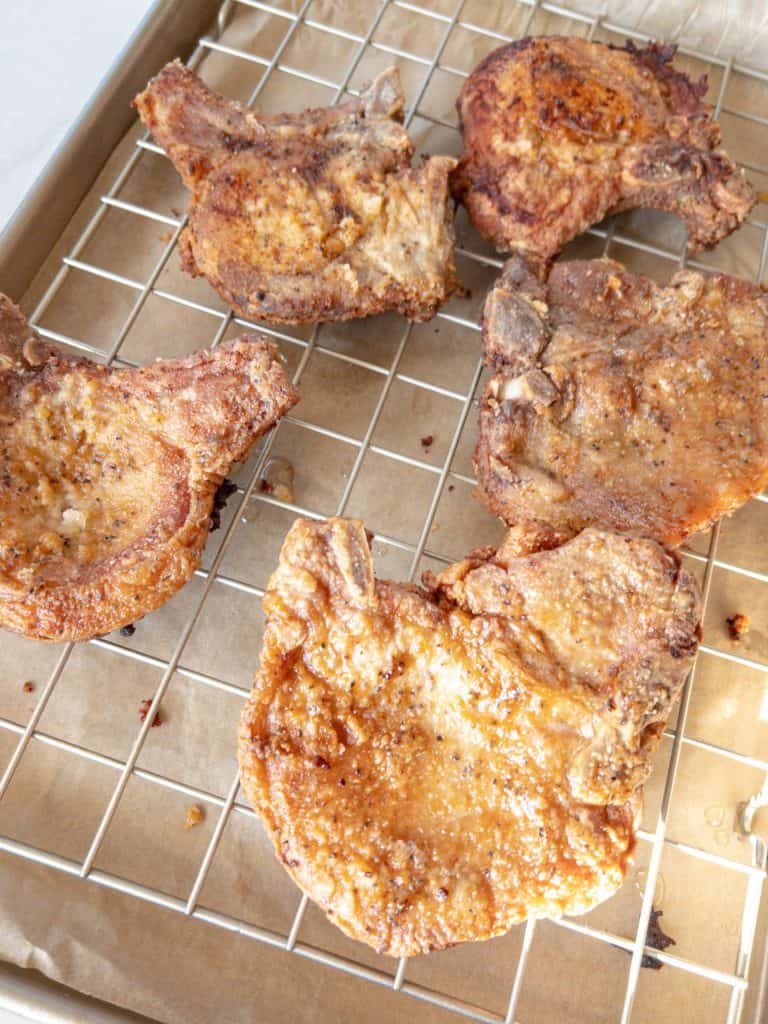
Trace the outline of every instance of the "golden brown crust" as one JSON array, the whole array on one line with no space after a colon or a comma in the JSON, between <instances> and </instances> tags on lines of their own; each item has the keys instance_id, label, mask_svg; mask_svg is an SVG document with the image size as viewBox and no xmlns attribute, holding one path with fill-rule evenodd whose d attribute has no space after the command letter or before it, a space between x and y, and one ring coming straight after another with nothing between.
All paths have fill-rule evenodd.
<instances>
[{"instance_id":1,"label":"golden brown crust","mask_svg":"<svg viewBox=\"0 0 768 1024\"><path fill-rule=\"evenodd\" d=\"M243 789L269 830L278 856L295 880L344 932L389 955L411 955L503 933L524 917L586 912L621 885L635 841L640 791L666 718L696 651L700 613L698 587L676 557L653 543L591 529L557 549L537 550L555 539L517 531L497 553L487 549L427 580L429 591L374 579L366 534L362 522L336 519L320 522L298 520L288 534L265 597L267 622L259 672L240 725L239 752Z\"/></svg>"},{"instance_id":2,"label":"golden brown crust","mask_svg":"<svg viewBox=\"0 0 768 1024\"><path fill-rule=\"evenodd\" d=\"M474 459L480 495L492 512L511 524L533 521L569 535L592 523L637 532L673 546L731 512L768 485L768 299L762 289L727 275L704 276L688 270L677 273L666 287L631 273L610 259L556 263L546 283L539 281L520 257L512 257L486 301L484 328L485 359L499 372L491 379L481 403L479 439Z\"/></svg>"},{"instance_id":3,"label":"golden brown crust","mask_svg":"<svg viewBox=\"0 0 768 1024\"><path fill-rule=\"evenodd\" d=\"M138 370L107 368L45 345L8 299L0 295L0 347L9 355L0 375L0 415L4 424L0 494L0 624L24 635L45 640L84 640L130 623L167 601L192 575L199 564L208 533L214 493L232 464L244 458L254 441L299 399L283 371L276 349L264 339L249 335L181 360L156 363Z\"/></svg>"},{"instance_id":4,"label":"golden brown crust","mask_svg":"<svg viewBox=\"0 0 768 1024\"><path fill-rule=\"evenodd\" d=\"M464 152L452 179L453 192L466 206L475 227L499 249L550 259L572 238L611 212L649 206L678 214L688 227L689 248L694 251L712 246L742 224L756 200L755 192L720 146L721 136L710 107L701 100L707 80L694 83L671 66L676 47L654 44L640 51L630 42L624 49L581 39L554 36L521 39L490 53L467 79L457 104L464 137Z\"/></svg>"},{"instance_id":5,"label":"golden brown crust","mask_svg":"<svg viewBox=\"0 0 768 1024\"><path fill-rule=\"evenodd\" d=\"M384 72L360 97L338 106L273 117L259 115L211 91L191 72L176 61L165 67L134 102L143 120L170 157L192 193L188 225L179 241L183 268L192 275L204 275L228 304L240 314L274 322L293 323L348 319L394 309L415 320L430 319L455 288L452 212L448 194L448 176L456 162L450 157L434 157L411 169L412 144L400 123L404 99L397 69Z\"/></svg>"}]
</instances>

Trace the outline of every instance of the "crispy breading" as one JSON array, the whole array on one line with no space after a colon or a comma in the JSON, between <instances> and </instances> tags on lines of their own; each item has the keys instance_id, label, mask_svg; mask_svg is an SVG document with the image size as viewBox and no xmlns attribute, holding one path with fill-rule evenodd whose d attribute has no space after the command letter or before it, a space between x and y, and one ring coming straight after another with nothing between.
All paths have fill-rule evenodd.
<instances>
[{"instance_id":1,"label":"crispy breading","mask_svg":"<svg viewBox=\"0 0 768 1024\"><path fill-rule=\"evenodd\" d=\"M191 275L204 275L227 303L240 314L279 323L345 320L393 309L415 320L429 320L455 288L453 217L447 179L456 162L450 157L435 156L412 168L413 145L401 123L404 98L397 68L384 71L360 96L337 106L264 117L210 90L197 76L176 61L166 66L134 103L157 142L165 149L191 192L189 223L181 238L182 265Z\"/></svg>"},{"instance_id":2,"label":"crispy breading","mask_svg":"<svg viewBox=\"0 0 768 1024\"><path fill-rule=\"evenodd\" d=\"M571 534L592 523L634 532L673 546L739 507L768 484L768 299L763 290L735 277L680 271L664 286L628 272L621 264L607 259L556 263L544 284L521 257L512 257L486 300L484 318L485 359L497 370L481 400L479 438L474 460L480 494L490 510L510 524L534 521Z\"/></svg>"},{"instance_id":3,"label":"crispy breading","mask_svg":"<svg viewBox=\"0 0 768 1024\"><path fill-rule=\"evenodd\" d=\"M455 194L466 206L476 228L500 250L524 252L546 260L556 255L568 241L608 214L643 206L674 212L685 221L691 251L712 246L742 224L756 200L755 192L721 147L721 135L710 106L702 101L707 79L695 83L671 66L676 47L654 44L639 50L630 42L623 48L571 37L547 36L521 39L489 54L467 79L457 104L464 138L464 152L452 179Z\"/></svg>"},{"instance_id":4,"label":"crispy breading","mask_svg":"<svg viewBox=\"0 0 768 1024\"><path fill-rule=\"evenodd\" d=\"M169 599L197 570L208 534L215 492L232 464L244 458L257 438L297 401L298 395L286 377L276 347L257 335L247 335L181 360L159 361L138 370L109 368L46 345L7 297L0 295L0 415L3 425L2 464L0 475L0 624L24 635L47 640L83 640L129 624Z\"/></svg>"},{"instance_id":5,"label":"crispy breading","mask_svg":"<svg viewBox=\"0 0 768 1024\"><path fill-rule=\"evenodd\" d=\"M502 549L479 551L435 577L426 575L425 589L374 579L367 534L359 520L297 521L288 534L264 600L268 620L255 688L240 720L239 753L243 789L267 827L278 856L295 880L344 932L390 955L413 955L503 933L524 917L583 913L615 892L624 878L635 840L642 785L671 707L697 648L700 612L698 586L676 557L655 543L592 529L557 548L555 536L511 531Z\"/></svg>"}]
</instances>

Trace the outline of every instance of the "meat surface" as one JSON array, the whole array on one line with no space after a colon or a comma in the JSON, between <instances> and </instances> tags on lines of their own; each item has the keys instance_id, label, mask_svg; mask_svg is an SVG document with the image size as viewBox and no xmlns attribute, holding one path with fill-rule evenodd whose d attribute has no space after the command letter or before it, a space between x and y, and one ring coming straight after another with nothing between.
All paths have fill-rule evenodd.
<instances>
[{"instance_id":1,"label":"meat surface","mask_svg":"<svg viewBox=\"0 0 768 1024\"><path fill-rule=\"evenodd\" d=\"M671 66L676 47L654 44L639 50L630 41L624 49L577 38L551 37L525 38L495 50L478 65L465 84L457 104L464 140L464 153L453 176L454 193L464 203L477 230L500 250L524 252L546 260L557 254L568 241L611 213L647 206L677 214L687 226L689 248L694 251L712 246L742 224L756 200L754 191L721 147L721 132L702 96L706 91L706 77L695 83Z\"/></svg>"},{"instance_id":2,"label":"meat surface","mask_svg":"<svg viewBox=\"0 0 768 1024\"><path fill-rule=\"evenodd\" d=\"M345 933L391 955L412 955L501 934L526 917L583 913L614 893L624 878L635 840L643 784L669 712L697 649L700 610L697 584L676 557L655 543L591 528L554 550L552 534L511 531L500 550L483 549L418 587L374 579L366 531L359 520L297 521L288 534L264 600L267 622L259 672L240 725L239 754L243 789L266 825L279 858L299 885Z\"/></svg>"},{"instance_id":3,"label":"meat surface","mask_svg":"<svg viewBox=\"0 0 768 1024\"><path fill-rule=\"evenodd\" d=\"M544 284L521 257L512 257L486 300L483 331L486 360L497 370L482 399L475 465L480 493L491 511L509 523L539 522L567 535L593 523L633 531L673 546L739 507L768 484L768 297L762 290L734 277L679 271L665 288L607 259L556 263Z\"/></svg>"},{"instance_id":4,"label":"meat surface","mask_svg":"<svg viewBox=\"0 0 768 1024\"><path fill-rule=\"evenodd\" d=\"M401 123L404 98L397 68L386 70L358 97L338 106L270 117L258 114L210 90L197 76L177 62L167 65L134 102L143 120L172 161L192 194L188 211L189 223L180 240L183 267L194 276L203 275L237 313L281 324L350 319L393 309L414 320L429 320L455 288L453 213L448 192L448 175L455 165L453 158L435 156L412 168L413 145Z\"/></svg>"},{"instance_id":5,"label":"meat surface","mask_svg":"<svg viewBox=\"0 0 768 1024\"><path fill-rule=\"evenodd\" d=\"M111 369L46 345L7 297L0 296L0 415L3 424L2 469L0 476L0 625L27 636L45 640L83 640L129 624L169 599L197 570L207 538L215 492L232 464L244 458L255 440L299 399L284 372L276 348L259 336L249 335L181 360L159 361L140 369Z\"/></svg>"}]
</instances>

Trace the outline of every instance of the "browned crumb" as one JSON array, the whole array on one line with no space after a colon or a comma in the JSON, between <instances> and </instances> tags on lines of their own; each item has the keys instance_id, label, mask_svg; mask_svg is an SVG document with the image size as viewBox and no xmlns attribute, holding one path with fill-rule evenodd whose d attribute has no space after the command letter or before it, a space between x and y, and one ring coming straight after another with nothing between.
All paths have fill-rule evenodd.
<instances>
[{"instance_id":1,"label":"browned crumb","mask_svg":"<svg viewBox=\"0 0 768 1024\"><path fill-rule=\"evenodd\" d=\"M734 641L738 641L749 632L751 623L749 616L739 613L737 613L725 620L728 628L729 637Z\"/></svg>"},{"instance_id":2,"label":"browned crumb","mask_svg":"<svg viewBox=\"0 0 768 1024\"><path fill-rule=\"evenodd\" d=\"M455 488L456 487L452 484L449 484L447 489L448 489L449 492L453 492Z\"/></svg>"},{"instance_id":3,"label":"browned crumb","mask_svg":"<svg viewBox=\"0 0 768 1024\"><path fill-rule=\"evenodd\" d=\"M282 457L277 456L269 460L264 470L263 475L259 482L260 491L272 495L280 501L290 504L294 502L294 469L290 461Z\"/></svg>"},{"instance_id":4,"label":"browned crumb","mask_svg":"<svg viewBox=\"0 0 768 1024\"><path fill-rule=\"evenodd\" d=\"M24 693L32 693L35 688L34 684L30 681L25 681L22 688Z\"/></svg>"},{"instance_id":5,"label":"browned crumb","mask_svg":"<svg viewBox=\"0 0 768 1024\"><path fill-rule=\"evenodd\" d=\"M663 911L652 908L646 935L646 945L662 951L671 945L676 945L675 940L665 933L659 923L659 918L663 917ZM662 970L663 962L648 954L644 954L641 963L641 967L656 970Z\"/></svg>"},{"instance_id":6,"label":"browned crumb","mask_svg":"<svg viewBox=\"0 0 768 1024\"><path fill-rule=\"evenodd\" d=\"M191 805L187 812L186 818L183 826L185 830L192 828L199 824L203 819L204 815L202 809L197 805Z\"/></svg>"},{"instance_id":7,"label":"browned crumb","mask_svg":"<svg viewBox=\"0 0 768 1024\"><path fill-rule=\"evenodd\" d=\"M768 192L763 191L759 191L756 193L758 202L763 203L768 202Z\"/></svg>"},{"instance_id":8,"label":"browned crumb","mask_svg":"<svg viewBox=\"0 0 768 1024\"><path fill-rule=\"evenodd\" d=\"M144 722L149 712L152 701L151 699L146 699L141 701L139 709L139 716L141 721ZM151 727L157 727L162 724L162 720L160 717L159 712L156 712Z\"/></svg>"},{"instance_id":9,"label":"browned crumb","mask_svg":"<svg viewBox=\"0 0 768 1024\"><path fill-rule=\"evenodd\" d=\"M428 450L432 445L434 441L434 436L430 434L422 437L420 442L423 447Z\"/></svg>"},{"instance_id":10,"label":"browned crumb","mask_svg":"<svg viewBox=\"0 0 768 1024\"><path fill-rule=\"evenodd\" d=\"M159 240L166 243L170 241L172 237L172 232L165 232L167 233L162 233L158 236Z\"/></svg>"},{"instance_id":11,"label":"browned crumb","mask_svg":"<svg viewBox=\"0 0 768 1024\"><path fill-rule=\"evenodd\" d=\"M179 218L182 216L179 210L174 207L171 207L170 210L171 213L174 217Z\"/></svg>"},{"instance_id":12,"label":"browned crumb","mask_svg":"<svg viewBox=\"0 0 768 1024\"><path fill-rule=\"evenodd\" d=\"M210 518L210 532L214 532L220 528L221 524L221 512L225 507L228 499L233 493L237 491L237 486L226 477L219 486L214 496L214 502L212 512Z\"/></svg>"}]
</instances>

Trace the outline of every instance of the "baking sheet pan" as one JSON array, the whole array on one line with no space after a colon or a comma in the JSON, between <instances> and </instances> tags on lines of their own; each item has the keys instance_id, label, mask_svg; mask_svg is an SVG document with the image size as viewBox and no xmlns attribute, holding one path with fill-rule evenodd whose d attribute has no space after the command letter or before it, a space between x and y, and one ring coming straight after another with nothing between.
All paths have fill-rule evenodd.
<instances>
[{"instance_id":1,"label":"baking sheet pan","mask_svg":"<svg viewBox=\"0 0 768 1024\"><path fill-rule=\"evenodd\" d=\"M254 669L263 624L259 596L296 512L361 515L377 535L374 554L379 573L403 579L501 538L501 528L472 497L470 454L474 443L479 347L476 325L485 292L497 274L494 255L459 214L459 269L468 294L454 298L431 324L410 326L394 315L343 325L282 329L275 333L291 372L301 371L302 402L267 443L295 466L295 500L289 507L258 490L233 497L206 551L203 571L168 604L139 623L132 637L117 635L70 651L0 636L0 771L8 764L42 695L51 692L0 806L0 831L5 843L0 874L0 955L86 991L164 1021L253 1021L454 1020L463 1007L471 1019L504 1019L514 998L514 1018L528 1024L552 1020L618 1021L625 999L635 936L670 763L676 769L653 899L677 945L668 952L701 970L640 971L632 1020L725 1021L733 995L716 975L732 976L743 941L743 912L753 878L753 848L736 830L736 807L762 785L768 744L768 556L768 504L755 500L723 524L715 551L706 536L692 542L686 561L711 579L704 643L687 710L684 741L675 745L673 721L650 781L636 863L619 895L570 927L544 922L493 941L412 960L403 967L343 937L310 905L298 918L299 893L276 863L259 825L235 791L234 726ZM619 32L565 16L548 5L434 2L423 13L412 4L231 3L218 35L198 52L198 70L215 89L245 100L258 88L257 107L270 112L332 102L342 79L353 90L391 62L400 66L409 103L419 101L410 127L417 152L458 152L454 103L463 75L506 34L560 31L620 42ZM121 142L22 302L45 333L99 357L131 364L189 352L242 331L207 283L182 275L173 243L187 199L172 167L133 126ZM721 99L724 136L737 159L768 167L768 127L742 115L765 116L768 87L713 48L720 63L684 55L679 62L693 74L709 72L712 101ZM609 255L664 280L675 268L684 237L677 221L645 212L621 216L575 243L569 255ZM161 728L150 729L95 859L91 882L76 877L140 730L139 705L164 685ZM700 262L755 279L764 271L765 203L747 226ZM750 614L754 628L738 646L728 639L724 619L738 610ZM187 919L182 914L220 827L220 841ZM246 489L267 453L260 449L235 478ZM82 245L82 231L110 190L112 199ZM202 824L185 831L184 818L192 803L204 810ZM76 256L53 294L49 285L76 244ZM699 10L700 43L712 47L705 10ZM111 188L127 158L134 163L116 190ZM419 440L429 433L435 441L426 452Z\"/></svg>"}]
</instances>

